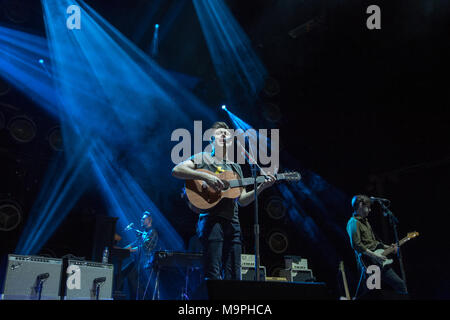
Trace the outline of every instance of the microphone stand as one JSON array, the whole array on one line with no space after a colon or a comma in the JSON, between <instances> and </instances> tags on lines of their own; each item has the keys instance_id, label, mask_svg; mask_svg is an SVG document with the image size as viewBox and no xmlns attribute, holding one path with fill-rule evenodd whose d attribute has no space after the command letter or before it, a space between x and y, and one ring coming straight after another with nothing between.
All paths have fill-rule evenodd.
<instances>
[{"instance_id":1,"label":"microphone stand","mask_svg":"<svg viewBox=\"0 0 450 320\"><path fill-rule=\"evenodd\" d=\"M140 267L142 256L142 252L143 240L142 238L144 234L144 232L131 227L132 226L130 226L126 228L126 231L131 230L135 231L135 232L138 236L138 250L137 267L137 281L136 296L136 300L139 300L139 296L140 278Z\"/></svg>"},{"instance_id":2,"label":"microphone stand","mask_svg":"<svg viewBox=\"0 0 450 320\"><path fill-rule=\"evenodd\" d=\"M96 300L99 300L100 290L100 285L98 282L96 285L95 291L96 289Z\"/></svg>"},{"instance_id":3,"label":"microphone stand","mask_svg":"<svg viewBox=\"0 0 450 320\"><path fill-rule=\"evenodd\" d=\"M45 282L41 279L38 279L37 281L36 290L38 294L38 300L41 300L41 296L43 287L43 282Z\"/></svg>"},{"instance_id":4,"label":"microphone stand","mask_svg":"<svg viewBox=\"0 0 450 320\"><path fill-rule=\"evenodd\" d=\"M256 281L260 281L260 255L259 240L260 236L258 212L258 203L257 180L257 166L255 161L255 164L251 164L251 168L252 174L254 181L254 227L255 249L255 265Z\"/></svg>"},{"instance_id":5,"label":"microphone stand","mask_svg":"<svg viewBox=\"0 0 450 320\"><path fill-rule=\"evenodd\" d=\"M257 173L258 167L263 174L265 173L262 169L253 158L245 149L243 145L238 141L250 165L253 179L254 181L254 234L255 246L255 265L256 281L260 281L260 242L259 244L260 236L259 222L258 207L258 203L257 180ZM251 149L251 144L249 144L249 145Z\"/></svg>"},{"instance_id":6,"label":"microphone stand","mask_svg":"<svg viewBox=\"0 0 450 320\"><path fill-rule=\"evenodd\" d=\"M395 241L397 245L397 255L399 260L402 277L405 284L406 289L407 288L405 271L404 268L402 256L400 246L398 234L397 229L397 225L399 221L387 207L381 200L380 202L379 202L383 210L383 212L384 216L388 216L389 218L390 224L391 224L393 228Z\"/></svg>"},{"instance_id":7,"label":"microphone stand","mask_svg":"<svg viewBox=\"0 0 450 320\"><path fill-rule=\"evenodd\" d=\"M144 234L140 231L135 229L136 233L139 235L138 242L138 250L137 269L137 281L136 296L136 300L139 300L139 296L140 278L140 269L142 254L142 234Z\"/></svg>"}]
</instances>

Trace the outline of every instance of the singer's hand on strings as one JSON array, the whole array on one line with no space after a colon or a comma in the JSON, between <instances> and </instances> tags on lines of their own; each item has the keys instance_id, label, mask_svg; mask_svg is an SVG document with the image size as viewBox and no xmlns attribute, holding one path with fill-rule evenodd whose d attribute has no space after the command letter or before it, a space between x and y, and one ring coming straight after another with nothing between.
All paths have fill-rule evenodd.
<instances>
[{"instance_id":1,"label":"singer's hand on strings","mask_svg":"<svg viewBox=\"0 0 450 320\"><path fill-rule=\"evenodd\" d=\"M225 185L225 184L222 180L217 177L213 175L208 175L205 179L204 181L211 187L216 191L220 191L226 188Z\"/></svg>"},{"instance_id":2,"label":"singer's hand on strings","mask_svg":"<svg viewBox=\"0 0 450 320\"><path fill-rule=\"evenodd\" d=\"M273 175L269 174L265 176L266 180L261 184L261 189L263 190L272 186L276 181L277 180L275 176Z\"/></svg>"}]
</instances>

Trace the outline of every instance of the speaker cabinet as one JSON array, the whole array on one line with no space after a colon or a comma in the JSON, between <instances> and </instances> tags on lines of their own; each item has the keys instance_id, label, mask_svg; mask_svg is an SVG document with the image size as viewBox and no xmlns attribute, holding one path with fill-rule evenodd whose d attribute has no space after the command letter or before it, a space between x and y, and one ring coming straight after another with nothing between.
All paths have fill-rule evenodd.
<instances>
[{"instance_id":1,"label":"speaker cabinet","mask_svg":"<svg viewBox=\"0 0 450 320\"><path fill-rule=\"evenodd\" d=\"M2 299L7 300L60 300L59 290L62 272L62 259L36 256L17 255L9 254L8 259Z\"/></svg>"},{"instance_id":2,"label":"speaker cabinet","mask_svg":"<svg viewBox=\"0 0 450 320\"><path fill-rule=\"evenodd\" d=\"M67 279L65 285L65 300L97 300L112 300L113 273L114 269L112 264L104 264L95 262L75 260L69 259L67 263L67 267L66 271L67 275ZM72 276L76 276L77 271L79 275L79 279L72 281Z\"/></svg>"}]
</instances>

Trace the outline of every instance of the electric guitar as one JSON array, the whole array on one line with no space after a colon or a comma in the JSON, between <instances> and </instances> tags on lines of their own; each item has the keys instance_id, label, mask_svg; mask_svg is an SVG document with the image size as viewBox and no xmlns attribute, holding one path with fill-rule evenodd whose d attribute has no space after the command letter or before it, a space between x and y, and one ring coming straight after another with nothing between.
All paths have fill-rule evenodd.
<instances>
[{"instance_id":1,"label":"electric guitar","mask_svg":"<svg viewBox=\"0 0 450 320\"><path fill-rule=\"evenodd\" d=\"M241 194L243 187L254 184L254 178L240 178L236 172L229 170L217 174L204 169L196 169L199 171L214 175L224 182L226 188L220 191L216 191L205 182L201 180L186 180L185 185L185 192L189 203L189 207L194 211L198 213L215 207L222 199L227 198L233 199L238 198ZM287 173L275 174L277 181L298 181L302 178L298 172L285 172ZM261 183L265 181L265 176L258 176L256 179L257 184Z\"/></svg>"},{"instance_id":2,"label":"electric guitar","mask_svg":"<svg viewBox=\"0 0 450 320\"><path fill-rule=\"evenodd\" d=\"M363 254L360 255L363 265L365 266L373 264L375 264L382 268L383 268L393 263L393 259L387 259L385 260L381 263L376 260L376 259ZM377 249L373 252L380 254L386 257L391 254L394 253L395 249L394 245L393 245L388 248L384 249L384 248ZM399 246L403 245L404 244L408 241L418 236L420 234L417 232L412 232L408 233L406 237L405 237L399 241Z\"/></svg>"},{"instance_id":3,"label":"electric guitar","mask_svg":"<svg viewBox=\"0 0 450 320\"><path fill-rule=\"evenodd\" d=\"M345 293L345 297L340 297L340 300L351 300L351 297L349 291L346 277L344 268L344 264L343 261L340 261L339 265L339 269L342 275L344 287Z\"/></svg>"}]
</instances>

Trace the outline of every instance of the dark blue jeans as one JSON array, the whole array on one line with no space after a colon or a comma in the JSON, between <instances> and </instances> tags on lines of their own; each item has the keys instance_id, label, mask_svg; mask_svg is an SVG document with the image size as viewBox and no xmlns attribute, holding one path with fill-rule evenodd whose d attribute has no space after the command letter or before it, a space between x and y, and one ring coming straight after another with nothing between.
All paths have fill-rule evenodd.
<instances>
[{"instance_id":1,"label":"dark blue jeans","mask_svg":"<svg viewBox=\"0 0 450 320\"><path fill-rule=\"evenodd\" d=\"M242 249L241 244L241 231L239 223L234 223L222 217L212 217L206 216L199 219L197 227L198 236L203 246L204 272L204 276L206 280L240 280L241 276L241 268L240 270Z\"/></svg>"},{"instance_id":2,"label":"dark blue jeans","mask_svg":"<svg viewBox=\"0 0 450 320\"><path fill-rule=\"evenodd\" d=\"M385 268L381 269L381 289L385 289L383 284L386 284L394 290L397 294L404 295L408 295L407 289L405 283L390 266ZM360 285L357 293L357 297L363 296L364 294L368 293L369 289L367 287L366 282L368 275L366 274L366 270L363 266L359 265L359 271L362 272L362 276L360 280Z\"/></svg>"}]
</instances>

